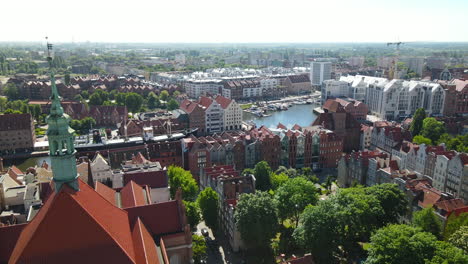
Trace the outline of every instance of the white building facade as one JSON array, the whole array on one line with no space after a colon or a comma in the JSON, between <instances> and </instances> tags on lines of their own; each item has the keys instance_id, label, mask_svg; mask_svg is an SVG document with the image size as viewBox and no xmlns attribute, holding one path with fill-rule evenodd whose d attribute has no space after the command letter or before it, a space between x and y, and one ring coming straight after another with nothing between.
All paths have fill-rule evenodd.
<instances>
[{"instance_id":1,"label":"white building facade","mask_svg":"<svg viewBox=\"0 0 468 264\"><path fill-rule=\"evenodd\" d=\"M314 85L321 85L323 81L331 79L332 63L330 62L312 62L311 65L310 72L310 76L311 84Z\"/></svg>"}]
</instances>

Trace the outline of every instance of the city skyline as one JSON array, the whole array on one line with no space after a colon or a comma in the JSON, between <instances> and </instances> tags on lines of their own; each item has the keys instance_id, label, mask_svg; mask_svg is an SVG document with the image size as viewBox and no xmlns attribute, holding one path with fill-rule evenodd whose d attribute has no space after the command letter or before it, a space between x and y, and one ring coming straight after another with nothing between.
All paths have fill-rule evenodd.
<instances>
[{"instance_id":1,"label":"city skyline","mask_svg":"<svg viewBox=\"0 0 468 264\"><path fill-rule=\"evenodd\" d=\"M154 3L141 0L132 1L132 7L123 1L117 1L112 5L86 0L77 5L61 6L59 1L53 0L47 3L32 1L26 3L8 2L3 4L6 10L21 10L21 20L18 16L19 12L9 12L4 14L4 21L11 21L10 26L2 28L1 41L42 41L47 34L53 42L120 42L143 43L297 43L358 42L391 42L395 41L414 42L468 42L468 29L463 27L463 11L468 8L468 3L458 0L450 0L443 3L432 1L388 1L384 0L374 1L365 0L351 1L338 0L321 3L299 0L290 2L286 5L262 0L253 2L242 0L228 6L213 0L166 2Z\"/></svg>"}]
</instances>

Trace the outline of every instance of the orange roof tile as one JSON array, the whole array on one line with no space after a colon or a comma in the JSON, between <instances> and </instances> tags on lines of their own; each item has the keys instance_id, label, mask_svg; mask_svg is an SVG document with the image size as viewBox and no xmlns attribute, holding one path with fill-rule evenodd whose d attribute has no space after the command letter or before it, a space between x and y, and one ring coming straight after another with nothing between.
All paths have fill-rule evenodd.
<instances>
[{"instance_id":1,"label":"orange roof tile","mask_svg":"<svg viewBox=\"0 0 468 264\"><path fill-rule=\"evenodd\" d=\"M137 184L133 181L131 181L123 187L120 192L121 196L121 200L122 208L126 208L131 207L146 205L145 197L143 193L143 188Z\"/></svg>"},{"instance_id":2,"label":"orange roof tile","mask_svg":"<svg viewBox=\"0 0 468 264\"><path fill-rule=\"evenodd\" d=\"M63 187L60 192L52 194L33 220L24 228L12 253L10 263L64 263L64 258L69 263L134 263L135 255L133 242L128 219L126 212L116 207L110 203L82 181L78 179L80 191L76 192L67 186Z\"/></svg>"},{"instance_id":3,"label":"orange roof tile","mask_svg":"<svg viewBox=\"0 0 468 264\"><path fill-rule=\"evenodd\" d=\"M132 234L135 247L135 252L137 263L154 264L160 264L160 263L156 249L153 239L139 218L138 218L133 228Z\"/></svg>"},{"instance_id":4,"label":"orange roof tile","mask_svg":"<svg viewBox=\"0 0 468 264\"><path fill-rule=\"evenodd\" d=\"M116 191L112 189L98 181L96 181L95 187L95 191L98 193L105 199L114 205L116 205L116 201L115 197Z\"/></svg>"}]
</instances>

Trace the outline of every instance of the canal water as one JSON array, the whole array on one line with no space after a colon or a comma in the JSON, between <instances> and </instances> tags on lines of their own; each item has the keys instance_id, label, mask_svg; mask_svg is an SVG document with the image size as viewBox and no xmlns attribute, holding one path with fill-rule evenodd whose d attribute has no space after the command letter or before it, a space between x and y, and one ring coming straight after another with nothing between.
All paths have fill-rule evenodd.
<instances>
[{"instance_id":1,"label":"canal water","mask_svg":"<svg viewBox=\"0 0 468 264\"><path fill-rule=\"evenodd\" d=\"M282 111L268 112L268 114L272 116L264 117L258 117L252 114L247 112L243 112L243 119L245 122L252 121L259 127L263 125L269 128L276 128L279 122L284 125L288 128L292 128L296 124L303 126L310 126L315 120L317 116L313 113L313 109L318 106L315 104L304 104L302 105L292 105L287 111Z\"/></svg>"}]
</instances>

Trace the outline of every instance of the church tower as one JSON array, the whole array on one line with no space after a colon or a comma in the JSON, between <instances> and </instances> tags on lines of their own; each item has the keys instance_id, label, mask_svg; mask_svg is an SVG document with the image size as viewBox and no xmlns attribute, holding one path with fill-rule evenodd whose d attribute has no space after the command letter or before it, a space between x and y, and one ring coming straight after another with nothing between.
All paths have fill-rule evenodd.
<instances>
[{"instance_id":1,"label":"church tower","mask_svg":"<svg viewBox=\"0 0 468 264\"><path fill-rule=\"evenodd\" d=\"M49 63L51 86L52 90L50 114L47 118L47 122L48 126L47 133L49 145L51 162L53 173L53 181L55 185L55 191L59 192L64 183L77 191L79 190L75 153L74 144L74 130L69 127L70 117L66 114L65 114L60 102L60 97L55 82L55 73L50 52L52 48L52 44L47 43L48 53L47 59Z\"/></svg>"}]
</instances>

